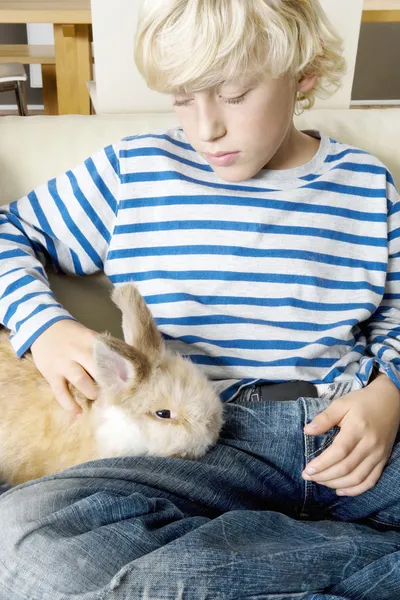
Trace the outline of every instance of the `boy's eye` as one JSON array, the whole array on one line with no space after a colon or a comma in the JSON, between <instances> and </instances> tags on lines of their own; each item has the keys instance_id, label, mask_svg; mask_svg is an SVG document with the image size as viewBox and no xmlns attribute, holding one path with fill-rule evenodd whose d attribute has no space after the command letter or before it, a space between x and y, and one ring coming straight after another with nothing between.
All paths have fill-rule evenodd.
<instances>
[{"instance_id":1,"label":"boy's eye","mask_svg":"<svg viewBox=\"0 0 400 600\"><path fill-rule=\"evenodd\" d=\"M248 92L245 92L244 94L235 98L224 99L224 101L230 104L238 104L244 101L245 98Z\"/></svg>"},{"instance_id":2,"label":"boy's eye","mask_svg":"<svg viewBox=\"0 0 400 600\"><path fill-rule=\"evenodd\" d=\"M223 99L223 101L229 104L238 104L242 103L249 92L248 91L246 92L240 96L232 98L224 98L221 96L219 97ZM179 100L180 99L175 99L173 105L178 107L187 106L188 106L191 101L194 99L191 98L187 98L189 99L185 99Z\"/></svg>"},{"instance_id":3,"label":"boy's eye","mask_svg":"<svg viewBox=\"0 0 400 600\"><path fill-rule=\"evenodd\" d=\"M192 99L188 98L190 99L178 100L180 99L175 99L173 105L174 106L178 106L178 107L182 106L186 106L190 103Z\"/></svg>"}]
</instances>

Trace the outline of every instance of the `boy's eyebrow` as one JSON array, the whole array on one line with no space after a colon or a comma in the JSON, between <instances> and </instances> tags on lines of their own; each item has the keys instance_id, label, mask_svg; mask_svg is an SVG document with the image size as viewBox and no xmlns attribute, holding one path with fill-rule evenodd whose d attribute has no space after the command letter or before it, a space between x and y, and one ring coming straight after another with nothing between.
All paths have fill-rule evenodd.
<instances>
[{"instance_id":1,"label":"boy's eyebrow","mask_svg":"<svg viewBox=\"0 0 400 600\"><path fill-rule=\"evenodd\" d=\"M174 88L169 91L169 94L173 96L182 95L187 95L192 93L184 89L180 89Z\"/></svg>"},{"instance_id":2,"label":"boy's eyebrow","mask_svg":"<svg viewBox=\"0 0 400 600\"><path fill-rule=\"evenodd\" d=\"M253 75L242 75L244 76L239 76L235 79L223 80L221 82L214 86L214 89L219 89L226 86L237 86L246 87L254 85L259 81L257 77ZM195 93L201 91L211 91L213 88L210 87L199 90L194 89L188 90L183 88L179 88L173 89L170 93L175 96L180 95L187 96Z\"/></svg>"},{"instance_id":3,"label":"boy's eyebrow","mask_svg":"<svg viewBox=\"0 0 400 600\"><path fill-rule=\"evenodd\" d=\"M254 75L242 75L244 76L239 76L233 80L227 80L223 81L220 85L220 87L231 85L238 85L244 87L245 87L256 84L258 80Z\"/></svg>"}]
</instances>

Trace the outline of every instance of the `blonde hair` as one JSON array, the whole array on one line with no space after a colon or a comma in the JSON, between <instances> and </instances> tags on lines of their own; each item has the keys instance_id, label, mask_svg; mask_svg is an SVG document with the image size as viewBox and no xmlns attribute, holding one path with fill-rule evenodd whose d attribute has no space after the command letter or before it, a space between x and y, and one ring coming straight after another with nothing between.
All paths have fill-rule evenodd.
<instances>
[{"instance_id":1,"label":"blonde hair","mask_svg":"<svg viewBox=\"0 0 400 600\"><path fill-rule=\"evenodd\" d=\"M340 86L341 75L345 72L346 64L342 54L342 41L330 23L318 0L145 0L139 20L135 49L135 61L140 72L150 88L163 93L174 94L218 87L243 75L259 77L267 72L276 78L289 74L298 80L307 75L318 75L317 83L309 92L297 94L298 112L312 107L316 96L324 98L331 96Z\"/></svg>"}]
</instances>

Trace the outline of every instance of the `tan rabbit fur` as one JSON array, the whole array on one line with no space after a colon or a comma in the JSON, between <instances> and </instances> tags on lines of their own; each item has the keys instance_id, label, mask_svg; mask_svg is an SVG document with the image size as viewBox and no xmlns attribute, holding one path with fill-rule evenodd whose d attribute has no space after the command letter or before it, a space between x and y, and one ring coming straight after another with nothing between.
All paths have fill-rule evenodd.
<instances>
[{"instance_id":1,"label":"tan rabbit fur","mask_svg":"<svg viewBox=\"0 0 400 600\"><path fill-rule=\"evenodd\" d=\"M222 424L223 405L210 383L197 367L188 360L167 350L150 312L134 284L125 284L114 289L112 299L122 311L122 321L125 343L104 333L95 336L94 353L98 399L92 402L83 397L76 389L70 388L77 402L82 406L83 413L76 421L57 403L49 385L37 369L29 352L21 359L17 359L9 340L9 330L0 330L0 478L14 484L62 471L68 467L95 459L123 455L145 455L196 458L204 454L217 440Z\"/></svg>"}]
</instances>

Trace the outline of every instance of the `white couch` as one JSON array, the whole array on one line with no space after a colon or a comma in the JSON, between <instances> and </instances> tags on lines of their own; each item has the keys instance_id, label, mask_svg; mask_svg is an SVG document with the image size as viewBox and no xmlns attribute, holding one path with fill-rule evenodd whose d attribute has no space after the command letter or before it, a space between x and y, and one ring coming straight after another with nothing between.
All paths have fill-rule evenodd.
<instances>
[{"instance_id":1,"label":"white couch","mask_svg":"<svg viewBox=\"0 0 400 600\"><path fill-rule=\"evenodd\" d=\"M0 204L5 204L18 198L45 181L74 166L99 149L125 136L160 128L175 126L177 122L173 113L160 114L42 117L0 117ZM400 186L400 109L374 109L370 110L312 110L296 118L296 125L302 129L321 129L334 138L354 145L375 154L390 168L398 185ZM61 303L81 322L97 331L106 330L117 336L121 335L119 313L108 298L110 285L104 274L85 278L51 276L52 288Z\"/></svg>"}]
</instances>

